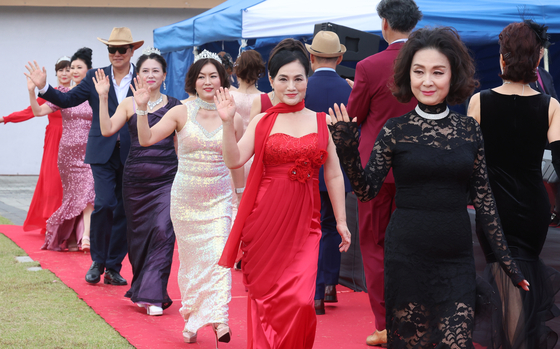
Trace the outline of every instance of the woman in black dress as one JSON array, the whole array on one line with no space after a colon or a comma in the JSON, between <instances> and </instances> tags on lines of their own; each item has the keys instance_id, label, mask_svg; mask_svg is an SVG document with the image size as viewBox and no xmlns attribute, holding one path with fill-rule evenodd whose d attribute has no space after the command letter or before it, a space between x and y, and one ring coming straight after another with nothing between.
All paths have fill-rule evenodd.
<instances>
[{"instance_id":1,"label":"woman in black dress","mask_svg":"<svg viewBox=\"0 0 560 349\"><path fill-rule=\"evenodd\" d=\"M413 95L420 102L414 110L400 117L389 120L379 134L367 165L362 169L358 148L358 128L356 123L350 121L344 107L340 109L335 105L336 116L331 112L334 124L331 128L339 157L359 200L366 201L374 198L392 166L396 184L396 209L387 228L385 244L385 294L388 344L389 348L472 348L472 337L476 291L472 236L466 201L467 192L471 190L474 206L482 219L486 235L501 265L514 284L528 289L528 285L512 258L504 239L487 176L482 137L477 123L472 119L449 110L447 104L461 103L471 94L476 85L473 62L455 30L450 28L419 29L413 33L396 58L393 94L402 102L408 102Z\"/></svg>"},{"instance_id":2,"label":"woman in black dress","mask_svg":"<svg viewBox=\"0 0 560 349\"><path fill-rule=\"evenodd\" d=\"M557 101L530 88L528 84L537 80L536 70L541 47L545 46L547 41L546 28L531 21L509 24L499 36L502 85L494 89L482 91L471 99L469 114L479 122L485 142L489 177L504 231L513 257L532 286L533 292L525 292L512 286L503 272L496 264L496 258L482 232L481 222L477 222L477 232L488 264L485 271L485 278L492 284L502 300L503 322L497 344L507 348L554 348L559 336L545 326L544 322L560 312L554 304L554 296L560 288L560 273L552 268L545 266L539 256L546 239L550 217L550 207L547 193L542 180L541 165L544 149L548 140L553 151L553 159L557 164L560 157L560 106Z\"/></svg>"}]
</instances>

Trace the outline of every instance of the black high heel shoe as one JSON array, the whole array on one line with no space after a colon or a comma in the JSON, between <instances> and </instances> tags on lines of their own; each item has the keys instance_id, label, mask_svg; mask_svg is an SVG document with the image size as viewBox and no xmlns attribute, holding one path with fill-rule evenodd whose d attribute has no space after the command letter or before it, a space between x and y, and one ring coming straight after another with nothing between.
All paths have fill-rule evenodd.
<instances>
[{"instance_id":1,"label":"black high heel shoe","mask_svg":"<svg viewBox=\"0 0 560 349\"><path fill-rule=\"evenodd\" d=\"M216 338L216 348L218 349L218 342L220 342L229 343L231 339L231 331L228 325L224 323L219 323L221 324L212 324L212 328L214 331Z\"/></svg>"}]
</instances>

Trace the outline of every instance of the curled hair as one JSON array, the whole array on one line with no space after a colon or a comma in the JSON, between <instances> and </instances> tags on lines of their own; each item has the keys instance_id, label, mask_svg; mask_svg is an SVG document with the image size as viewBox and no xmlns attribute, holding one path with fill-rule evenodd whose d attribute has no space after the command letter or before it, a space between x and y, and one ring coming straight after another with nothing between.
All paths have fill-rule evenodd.
<instances>
[{"instance_id":1,"label":"curled hair","mask_svg":"<svg viewBox=\"0 0 560 349\"><path fill-rule=\"evenodd\" d=\"M166 60L160 55L156 53L151 53L148 55L144 54L140 56L136 64L137 69L138 71L140 70L142 65L149 59L151 59L155 60L161 64L163 73L166 73L167 65Z\"/></svg>"},{"instance_id":2,"label":"curled hair","mask_svg":"<svg viewBox=\"0 0 560 349\"><path fill-rule=\"evenodd\" d=\"M380 18L386 19L390 27L397 32L406 33L411 32L422 18L422 13L416 4L413 0L381 0L377 6L377 12Z\"/></svg>"},{"instance_id":3,"label":"curled hair","mask_svg":"<svg viewBox=\"0 0 560 349\"><path fill-rule=\"evenodd\" d=\"M289 38L283 40L274 47L270 54L268 62L268 68L270 77L274 80L280 68L285 65L298 60L304 67L306 77L309 76L310 65L307 51L304 46L300 41Z\"/></svg>"},{"instance_id":4,"label":"curled hair","mask_svg":"<svg viewBox=\"0 0 560 349\"><path fill-rule=\"evenodd\" d=\"M221 63L216 60L211 58L202 58L197 61L190 66L186 75L185 82L185 91L190 95L196 95L196 82L201 71L204 66L209 63L214 65L217 70L221 83L221 87L225 88L229 88L230 84L227 72Z\"/></svg>"},{"instance_id":5,"label":"curled hair","mask_svg":"<svg viewBox=\"0 0 560 349\"><path fill-rule=\"evenodd\" d=\"M425 49L434 49L446 56L449 62L451 71L451 76L449 92L446 98L446 102L451 105L463 103L473 92L475 88L479 86L479 82L474 78L475 68L473 60L464 44L455 29L448 27L439 27L434 29L426 28L420 29L410 35L409 39L401 49L395 62L394 69L394 81L391 85L391 90L393 94L400 102L405 103L409 102L413 96L410 77L413 58L418 51Z\"/></svg>"},{"instance_id":6,"label":"curled hair","mask_svg":"<svg viewBox=\"0 0 560 349\"><path fill-rule=\"evenodd\" d=\"M86 65L88 69L88 70L92 68L92 51L90 48L84 47L78 50L71 58L71 62L73 62L77 59L79 59L83 61Z\"/></svg>"},{"instance_id":7,"label":"curled hair","mask_svg":"<svg viewBox=\"0 0 560 349\"><path fill-rule=\"evenodd\" d=\"M63 59L65 60L59 60L55 65L55 72L57 72L62 69L68 68L71 66L71 62L69 60Z\"/></svg>"},{"instance_id":8,"label":"curled hair","mask_svg":"<svg viewBox=\"0 0 560 349\"><path fill-rule=\"evenodd\" d=\"M237 78L250 84L254 83L265 74L265 66L260 53L254 50L248 50L241 53L238 57L235 63L234 68L234 72L237 76Z\"/></svg>"},{"instance_id":9,"label":"curled hair","mask_svg":"<svg viewBox=\"0 0 560 349\"><path fill-rule=\"evenodd\" d=\"M535 70L539 62L539 57L543 41L532 27L531 21L516 23L512 23L505 27L499 35L500 52L505 64L503 68L503 72L499 75L502 79L517 82L529 83L537 80L537 76ZM546 37L546 30L544 34Z\"/></svg>"}]
</instances>

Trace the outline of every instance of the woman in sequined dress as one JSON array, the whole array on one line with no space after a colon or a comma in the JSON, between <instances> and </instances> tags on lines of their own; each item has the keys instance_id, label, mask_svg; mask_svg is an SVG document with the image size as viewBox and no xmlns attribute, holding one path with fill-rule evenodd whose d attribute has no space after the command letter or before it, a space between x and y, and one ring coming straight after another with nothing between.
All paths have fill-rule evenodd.
<instances>
[{"instance_id":1,"label":"woman in sequined dress","mask_svg":"<svg viewBox=\"0 0 560 349\"><path fill-rule=\"evenodd\" d=\"M306 109L304 101L310 64L306 50L301 42L286 38L272 50L268 64L271 84L280 103L252 119L242 140L237 140L234 127L235 103L227 88L218 94L218 109L223 122L223 148L225 163L231 168L240 168L254 154L255 158L247 181L247 187L228 241L219 264L232 268L240 245L243 252L242 267L244 283L248 290L248 348L312 348L315 339L316 321L314 298L320 236L320 205L318 177L320 165L325 164L325 179L333 204L338 230L342 237L340 251L346 251L350 244L350 234L346 225L343 178L333 144L326 126L327 115Z\"/></svg>"},{"instance_id":2,"label":"woman in sequined dress","mask_svg":"<svg viewBox=\"0 0 560 349\"><path fill-rule=\"evenodd\" d=\"M58 209L47 221L45 244L40 248L58 251L77 251L80 245L84 251L89 250L89 242L90 220L95 196L92 172L89 164L84 164L85 151L92 118L92 110L87 101L73 108L61 109L49 102L40 106L37 102L34 91L36 87L28 77L28 87L31 106L35 115L45 115L57 110L61 110L63 125L63 131L59 147L58 163L63 189L63 195L62 204ZM81 48L71 57L71 70L72 78L76 85L80 83L92 65L91 63L92 51L88 48ZM70 89L64 88L59 91L66 92Z\"/></svg>"},{"instance_id":3,"label":"woman in sequined dress","mask_svg":"<svg viewBox=\"0 0 560 349\"><path fill-rule=\"evenodd\" d=\"M48 124L45 131L44 147L40 170L38 179L23 227L23 231L28 231L40 229L42 234L46 234L46 223L48 219L61 206L63 193L60 175L57 165L59 145L62 134L62 119L61 112L58 110L48 115ZM58 81L58 89L65 87L69 88L71 84L70 57L63 56L55 63L55 70ZM31 106L25 109L0 118L0 124L5 123L20 123L31 119L35 117ZM42 105L47 101L41 98L37 98L38 103Z\"/></svg>"},{"instance_id":4,"label":"woman in sequined dress","mask_svg":"<svg viewBox=\"0 0 560 349\"><path fill-rule=\"evenodd\" d=\"M142 147L138 141L137 128L137 110L148 110L148 123L152 126L158 123L171 108L181 104L179 100L161 93L160 88L166 77L167 62L156 49L147 49L137 61L138 80L150 89L150 94L137 94L133 97L128 97L121 102L113 115L109 118L108 99L110 87L109 77L100 69L96 72L95 86L100 98L100 128L103 135L108 137L118 132L127 122L131 140L131 148L124 167L123 178L123 199L127 222L128 257L132 267L133 277L130 288L125 295L140 307L145 307L148 315L162 315L164 310L172 304L167 288L175 243L175 235L170 215L170 206L171 188L177 169L177 159L174 143L174 134L173 130L164 139L149 147Z\"/></svg>"},{"instance_id":5,"label":"woman in sequined dress","mask_svg":"<svg viewBox=\"0 0 560 349\"><path fill-rule=\"evenodd\" d=\"M229 87L227 75L218 56L205 50L197 57L187 73L185 89L188 94L199 96L194 100L173 108L155 125L150 128L145 116L138 116L138 137L141 145L148 146L157 142L176 130L179 144L178 150L179 164L171 193L171 216L178 244L180 264L178 278L182 299L181 313L185 321L183 336L186 343L195 343L199 329L210 324L215 332L217 340L228 343L231 337L228 325L228 304L231 298L231 274L229 269L218 266L217 262L222 252L231 228L232 200L231 178L229 169L224 164L221 148L222 132L222 123L212 99L219 87ZM242 169L231 172L240 200L244 179ZM237 139L241 137L243 130L242 119L238 114L235 118L235 131ZM146 106L139 106L140 111Z\"/></svg>"}]
</instances>

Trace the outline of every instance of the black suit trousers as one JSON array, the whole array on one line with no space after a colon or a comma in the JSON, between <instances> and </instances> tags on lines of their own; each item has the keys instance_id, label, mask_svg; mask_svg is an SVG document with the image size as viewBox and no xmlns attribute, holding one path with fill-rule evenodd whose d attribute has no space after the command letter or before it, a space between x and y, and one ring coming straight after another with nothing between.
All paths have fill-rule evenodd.
<instances>
[{"instance_id":1,"label":"black suit trousers","mask_svg":"<svg viewBox=\"0 0 560 349\"><path fill-rule=\"evenodd\" d=\"M91 167L94 179L95 193L96 194L93 213L91 219L91 256L93 261L105 266L105 268L120 272L122 265L122 261L127 253L127 240L126 235L127 225L123 202L122 191L123 165L120 158L119 141L117 144L108 162L104 164L91 164Z\"/></svg>"}]
</instances>

